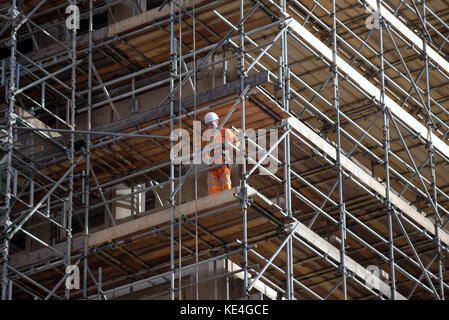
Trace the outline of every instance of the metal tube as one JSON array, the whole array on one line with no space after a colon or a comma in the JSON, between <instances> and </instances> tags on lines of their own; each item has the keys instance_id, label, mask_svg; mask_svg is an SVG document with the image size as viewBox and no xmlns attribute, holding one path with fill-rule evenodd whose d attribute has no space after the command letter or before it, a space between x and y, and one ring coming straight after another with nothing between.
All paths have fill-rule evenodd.
<instances>
[{"instance_id":1,"label":"metal tube","mask_svg":"<svg viewBox=\"0 0 449 320\"><path fill-rule=\"evenodd\" d=\"M64 181L67 176L73 172L73 168L79 163L82 158L81 156L65 173L58 181L50 190L26 216L16 227L14 230L10 231L9 232L8 238L12 238L13 236L18 230L27 221L47 199L58 186L63 181ZM8 230L13 226L11 225L10 224Z\"/></svg>"},{"instance_id":2,"label":"metal tube","mask_svg":"<svg viewBox=\"0 0 449 320\"><path fill-rule=\"evenodd\" d=\"M243 280L243 285L244 299L248 301L249 295L248 284L248 251L247 218L247 196L246 173L246 164L247 160L246 145L247 145L245 113L245 98L242 94L240 95L241 111L241 126L242 134L244 139L240 145L241 153L240 153L243 157L242 166L242 175L240 187L241 199L241 203L243 230L243 269L244 273ZM236 26L239 31L239 47L238 52L239 56L238 61L238 69L240 73L240 89L241 93L245 90L245 66L244 43L245 38L244 35L244 1L240 0L240 23Z\"/></svg>"},{"instance_id":3,"label":"metal tube","mask_svg":"<svg viewBox=\"0 0 449 320\"><path fill-rule=\"evenodd\" d=\"M305 105L309 108L308 112L313 116L318 116L325 124L329 124L337 129L337 137L329 138L329 142L333 143L332 139L338 143L336 143L337 157L341 153L345 152L343 147L347 144L340 145L343 141L342 136L353 145L350 152L345 154L346 158L355 157L359 160L359 156L363 161L373 159L379 165L385 167L385 180L383 181L386 193L384 199L383 199L377 194L371 190L367 186L363 186L361 182L356 180L351 174L342 170L341 163L342 158L337 158L337 161L333 161L330 157L311 145L310 140L309 142L305 141L299 137L293 132L287 134L284 139L284 157L283 161L284 165L284 181L282 181L284 185L284 208L285 212L282 212L282 208L273 207L273 210L280 210L282 214L293 215L291 207L292 206L291 199L292 193L303 201L313 209L312 214L315 214L313 221L320 215L338 227L341 233L342 242L344 242L345 235L346 233L351 236L351 240L362 245L362 248L372 251L377 257L390 264L392 271L391 273L393 277L391 289L392 291L391 298L394 299L396 283L395 284L394 273L398 271L403 274L412 281L416 283L416 288L419 284L426 292L433 292L433 290L424 284L421 281L425 276L429 282L430 280L434 281L437 280L439 283L439 287L434 287L440 291L438 294L443 298L444 290L448 286L444 282L441 264L441 250L448 250L448 248L442 245L439 238L439 234L442 221L441 222L439 214L447 214L448 210L444 208L446 200L449 196L442 190L446 190L442 187L438 188L436 184L436 174L438 165L442 165L449 160L437 150L435 148L433 144L433 134L441 135L435 126L442 126L439 128L448 128L442 121L440 116L448 113L444 110L438 113L432 113L430 107L433 106L437 110L442 108L441 101L435 102L430 95L430 91L434 89L430 87L429 82L430 77L434 75L434 73L429 74L429 70L428 65L432 66L433 64L426 59L428 59L426 48L428 38L423 38L423 49L422 51L425 65L420 75L417 79L410 79L398 69L396 64L388 61L385 57L389 57L387 54L396 52L394 50L384 51L382 36L382 29L385 30L385 26L381 24L380 37L380 50L374 50L368 43L368 37L364 39L360 38L356 31L348 27L348 23L339 21L336 15L335 0L333 2L331 11L327 10L324 5L320 4L315 0L313 0L313 7L321 8L324 12L329 14L332 19L332 27L329 26L331 20L317 20L323 30L328 31L332 34L333 47L332 50L332 58L330 62L325 60L319 53L312 52L311 58L315 57L326 66L330 66L332 71L333 84L332 85L333 101L331 102L327 99L330 91L325 94L323 92L320 96L320 90L313 90L316 86L308 81L304 81L305 77L300 77L292 72L291 75L287 59L287 33L281 35L281 55L280 59L272 60L272 56L268 52L268 47L265 51L265 54L263 59L254 58L250 55L254 55L254 57L261 56L261 54L255 54L258 52L253 50L263 50L265 44L260 44L262 40L259 39L257 43L249 38L249 33L255 34L260 31L267 30L274 27L274 25L264 28L266 29L260 28L254 29L246 33L242 31L245 29L243 24L237 28L240 34L236 37L229 39L229 43L235 47L238 53L240 77L241 83L244 82L248 69L245 70L245 64L258 69L266 70L267 65L264 65L266 61L279 62L279 75L275 74L269 70L270 77L273 83L279 84L281 93L279 103L273 100L270 96L272 88L266 89L260 88L261 92L265 93L265 97L270 99L270 101L274 101L273 108L280 108L292 115L288 107L289 101L289 94L293 97L292 101L299 106ZM385 91L385 82L387 81L391 82L391 89L393 93L398 95L398 97L402 98L402 105L406 108L410 105L416 104L422 108L426 108L424 118L419 121L427 121L427 130L429 133L428 140L423 142L428 144L427 145L429 156L418 168L414 163L410 165L398 155L402 150L408 151L412 149L409 139L417 138L417 140L425 137L418 137L414 128L411 127L406 123L401 122L400 119L392 120L402 125L404 129L400 129L406 131L408 135L403 137L404 145L404 149L390 150L390 143L392 146L394 142L403 142L398 140L391 140L389 134L390 129L388 119L384 118L388 114L388 110L381 110L384 117L382 127L384 135L382 140L377 138L373 133L369 134L370 130L374 125L380 115L380 111L372 122L369 126L366 130L365 124L361 125L358 121L362 118L354 114L360 109L352 109L348 112L343 113L341 109L346 110L346 106L340 106L338 96L338 74L340 67L336 65L337 48L336 47L337 42L343 44L337 49L343 54L349 54L353 56L351 62L355 62L357 60L367 67L379 72L380 76L380 81L376 84L382 87L380 93L379 99L380 105L384 107ZM404 247L396 247L393 242L400 238L399 236L393 237L391 221L391 210L392 210L390 202L390 192L394 191L390 182L391 179L397 179L399 184L404 184L403 194L406 190L418 196L424 196L429 199L429 203L434 203L435 221L435 233L430 232L421 228L420 225L408 219L404 215L400 219L405 222L404 226L413 229L412 233L408 233L409 238L407 238L408 241L412 250L417 250L417 246L413 247L412 239L414 242L417 238L411 238L413 233L413 237L418 236L420 240L423 237L426 241L429 239L435 241L435 248L437 252L435 259L439 264L437 269L432 267L432 270L438 270L438 276L429 270L431 263L424 268L421 262L422 257L426 253L415 251L417 261L414 260L407 255L409 251ZM300 176L289 166L295 166L295 161L290 165L290 144L295 145L296 142L290 141L290 137L298 137L301 142L301 149L307 148L311 147L314 158L317 164L321 165L321 169L324 163L325 166L334 166L338 171L338 175L336 180L331 189L327 189L332 185L329 182L329 186L325 185L326 182L320 181L317 183L309 183L310 180L308 174L306 177L302 171ZM388 211L389 216L388 225L388 232L380 232L373 223L378 220L371 219L367 221L359 216L355 217L355 211L360 212L359 211L352 201L344 201L343 195L341 191L343 180L347 181L358 188L360 187L361 192L365 195L366 191L366 196L375 198L374 202L369 205L375 206L378 201L384 202ZM84 210L85 214L85 229L87 229L88 215L87 216L88 211L101 205L107 204L107 203L118 200L119 198L112 199L107 201L103 195L101 203L93 204L90 203L84 195L88 203L85 202L84 208L75 212L72 208L73 202L79 196L91 191L98 190L102 193L102 188L112 185L121 181L125 181L131 177L136 177L145 173L168 165L172 166L171 161L163 164L159 163L155 165L148 163L149 165L153 165L153 167L149 169L143 169L136 173L126 175L119 178L112 178L102 182L102 186L97 182L95 187L89 188L89 180L86 176L84 178L86 182L85 184L89 191L85 188L81 193L73 191L73 187L69 190L71 197L67 203L70 205L69 210L67 213L67 220L69 217L69 212L72 215ZM167 81L171 82L176 78L181 78L185 75L189 75L189 72L182 73L181 70L177 70L175 66L177 61L176 56L175 38L173 33L175 17L183 18L189 16L187 11L184 16L178 15L174 12L173 5L179 5L175 2L171 0L170 18L158 23L158 27L162 26L168 22L171 24L171 47L175 48L175 55L171 55L169 61L165 62L164 66L170 65L170 77ZM247 178L243 177L240 184L241 188L240 190L243 197L240 204L244 218L243 223L244 227L243 230L244 234L243 236L244 252L242 252L244 263L243 269L247 282L249 275L247 274L249 269L248 264L247 250L248 236L246 233L248 232L247 220L248 200L246 196L246 189ZM293 278L293 254L293 244L291 240L288 240L286 246L286 271L285 275L287 280L285 292L279 291L286 295L289 299L294 297L293 292L295 292L293 287L294 283L301 287L300 291L307 290L300 284L298 284L297 280ZM388 244L388 253L383 250L377 250L371 241L366 240L365 234L358 232L359 229L353 229L354 224L350 225L352 232L346 227L346 217L355 221L358 228L362 227L363 231L368 230L369 235L373 234L377 238L381 239L381 244L384 245ZM369 99L373 101L367 92L363 92L359 85L350 79L346 79L340 82L340 88L348 89L343 84L343 82L350 88L354 88L354 92L360 95L363 99ZM315 205L313 201L307 198L303 192L304 188L311 189L312 193L316 192L323 198L323 202L320 201L321 205ZM322 101L318 101L325 108L320 110L317 106L314 107L312 103L308 103L304 96L304 92L315 94ZM344 261L342 258L340 262L340 267L342 272L342 276L338 278L339 280L333 289L337 288L341 281L345 293L345 282L347 277L349 280L350 274L345 274L345 268ZM193 112L187 113L187 112L178 117L174 113L171 109L170 119L164 121L163 123L170 123L170 129L174 129L173 123L176 119L180 120L187 116L194 114ZM117 133L118 138L114 138L89 147L87 152L89 155L89 149L92 150L121 140L125 135L121 137ZM182 57L193 56L201 52L205 53L208 50L218 48L216 44L212 44L205 49L206 47L193 51ZM92 96L92 92L91 83L89 83L87 89L83 92L88 94L88 101L87 106L83 109L88 111L92 110L91 102ZM244 95L238 98L242 105L242 115L243 131L245 134L245 98ZM414 267L416 266L420 267L422 272L419 278L412 276L408 271L410 267ZM291 174L296 178L295 181L303 182L307 185L304 187L302 186L297 189L292 188L291 183ZM281 0L276 2L280 3L280 5L270 0L270 2L277 6L284 14L286 11L287 4L285 0ZM108 40L105 42L111 43L126 36L135 35L142 32L144 30L138 30L130 33L126 33L117 38ZM404 37L399 35L399 32L392 30L392 34L397 35L400 40L404 40L404 46L397 49L401 50L406 49L406 45L411 42ZM170 83L170 89L171 95L168 96L172 104L173 103L175 87L177 79ZM425 7L425 0L422 3L422 22L425 27L427 23L426 18L426 11L430 11ZM167 184L171 185L180 178L176 178L171 173L168 180L158 184L161 186ZM412 84L409 93L399 86L399 81L405 81ZM422 79L426 81L426 89L424 90L420 88L417 84L420 78L421 74L426 76ZM305 10L308 19L313 18L318 18L312 14L311 10L302 5L298 4L301 8ZM350 44L353 39L358 43L359 40L362 44L358 50L353 49ZM60 207L60 203L57 202L61 201L60 197L56 197L57 201L51 201L52 209ZM36 183L35 193L43 190L47 193L46 187ZM399 77L392 77L390 73L390 78L385 74L385 70L387 70L398 73ZM428 164L430 171L430 178L424 177L425 173L423 169ZM247 41L254 47L245 52L244 47L244 42ZM367 49L363 53L367 52L374 53L375 56L368 58L362 53L362 48ZM92 50L93 44L89 43L88 51L80 50L79 53L83 52L91 56L90 50ZM400 268L399 261L405 259L407 262L407 268ZM243 8L244 1L240 0L240 16L242 19L244 11ZM334 215L338 212L331 206L334 204L338 204L338 208L340 215L339 219ZM249 292L248 282L244 283L245 295L247 299ZM122 159L114 164L124 167L124 163L128 163ZM18 188L18 195L20 194L23 196L28 195L29 192L21 193L20 188L20 184L17 184ZM243 171L244 175L246 171L246 161L250 155L244 153L245 161L245 166ZM333 121L333 117L328 114L333 114L331 110L336 110L336 117L337 121ZM417 53L421 53L416 47L412 47L409 52ZM418 97L414 98L410 93L413 88L417 93ZM290 75L294 81L293 86L291 88L288 80ZM332 193L337 186L339 187L338 192L338 198ZM75 179L79 179L81 175L75 175L71 172L71 178ZM324 254L318 256L318 258L328 261L326 255ZM160 229L161 230L165 230L173 227L171 219L170 225ZM300 85L304 85L305 89L296 91L294 90ZM435 158L441 156L442 160L440 163L435 163ZM73 135L80 132L73 130L65 130ZM366 290L374 295L377 294L365 286L362 285ZM23 214L26 210L21 213L19 212L19 220L15 220L18 222L23 218ZM309 73L311 76L318 75L317 70L315 70ZM305 242L299 244L310 249L314 247L310 245L308 247ZM83 133L90 137L90 134L96 134L88 130ZM345 248L343 243L340 249L340 254L344 253ZM173 276L174 270L172 267L165 276L169 274ZM406 74L413 74L419 71L419 70L411 70ZM352 279L357 286L361 281L358 279ZM400 257L395 261L393 255L399 253ZM312 125L311 119L305 119L304 122ZM50 185L59 183L47 179ZM14 130L15 126L5 126L5 128ZM353 206L354 210L351 214L350 210L349 203ZM339 267L338 263L331 263L331 265L337 268ZM244 143L245 148L249 138L246 136ZM289 4L294 11L295 6L294 2ZM151 128L155 128L163 122L150 126ZM337 26L341 27L340 33L337 35ZM86 174L93 174L92 170L86 170ZM174 286L170 285L170 292L174 292ZM441 72L441 68L435 72L438 76ZM409 179L410 175L408 174L411 172L415 178ZM203 218L212 214L209 212L203 216L200 216ZM34 132L41 132L37 129L24 129L27 130L34 130ZM175 239L171 237L170 241L172 246ZM156 26L145 27L146 31ZM105 88L104 83L102 85L97 87L97 89L101 88ZM421 94L427 98L424 99L418 98ZM265 279L262 274L258 274L260 279ZM62 191L64 190L61 185L56 186ZM295 39L296 35L291 35L290 39ZM377 1L378 6L382 5L380 0ZM339 13L344 11L348 8L340 9ZM20 175L26 174L26 169L24 172L20 172ZM173 235L173 230L170 230L170 237ZM18 77L16 67L15 71L16 75L13 77ZM205 110L210 107L201 108L201 111ZM395 12L396 15L399 11L399 6ZM194 35L196 32L195 26L193 27ZM93 66L89 60L89 68ZM357 147L360 150L355 153L354 152ZM21 203L25 203L20 199L16 199ZM174 210L174 205L172 205L170 211ZM71 90L75 91L74 86L71 86ZM88 81L91 81L91 75L89 75ZM263 195L262 190L258 190L262 196ZM158 69L163 68L160 63ZM196 112L200 112L200 108L194 111ZM440 197L440 203L437 202L438 197ZM229 210L230 206L222 210ZM99 46L100 47L104 45L103 41ZM128 135L131 136L137 137L140 135ZM194 22L196 20L195 15L193 15ZM11 153L12 159L15 159L13 154ZM134 95L136 90L131 90ZM90 125L91 120L88 120L88 125ZM218 40L224 39L218 36ZM237 44L231 41L233 40L237 41ZM44 103L41 103L42 107L45 107ZM190 217L187 221L193 221ZM310 291L306 291L315 297ZM75 99L72 99L72 103L74 104ZM427 189L432 192L426 193ZM384 3L382 4L386 7L389 7ZM428 210L423 209L427 214ZM411 7L405 3L406 7ZM351 41L347 39L351 36ZM402 59L402 63L404 63L405 59ZM71 226L67 229L71 231ZM362 133L359 137L358 132ZM424 190L419 189L423 186ZM266 189L267 192L272 189ZM131 192L132 195L137 192ZM41 214L37 209L35 210L40 214ZM85 280L85 285L87 288L87 284ZM214 61L215 64L220 62ZM21 68L22 71L27 69ZM363 140L368 137L367 141ZM282 28L282 24L278 25ZM214 36L218 35L210 33ZM239 40L235 40L238 36ZM308 46L305 50L309 50ZM72 51L72 59L74 55ZM201 67L205 67L204 63ZM354 68L358 68L357 64ZM155 67L154 71L158 71ZM244 93L242 89L240 93ZM30 103L34 103L33 99ZM366 108L359 110L367 110ZM73 153L73 145L71 151ZM415 149L416 152L421 151ZM85 165L89 166L89 162ZM390 167L394 164L394 168ZM328 182L328 178L324 180ZM408 193L404 195L408 197ZM254 270L250 273L254 274ZM181 290L181 286L177 289ZM82 295L85 297L87 293ZM214 2L214 5L219 2ZM183 9L183 12L188 10ZM73 51L76 55L76 50ZM72 121L75 119L72 116ZM72 160L75 158L72 155ZM307 15L308 11L311 13ZM141 74L149 71L147 70ZM185 81L192 81L189 79ZM72 128L74 130L74 123ZM172 265L170 260L170 267ZM303 42L299 41L302 45ZM380 60L380 67L379 64L379 58ZM299 1L295 2L299 4ZM225 58L223 61L227 61ZM62 59L57 61L63 61ZM117 81L115 79L111 81ZM420 147L423 144L419 144ZM357 230L357 233L353 232ZM409 294L413 294L413 290L412 292ZM393 117L392 113L390 116ZM333 290L330 291L332 294ZM424 102L420 100L425 100ZM345 130L348 126L349 128ZM279 284L276 280L275 282ZM340 73L344 76L344 74ZM128 75L124 77L130 76ZM181 256L180 261L181 263Z\"/></svg>"},{"instance_id":4,"label":"metal tube","mask_svg":"<svg viewBox=\"0 0 449 320\"><path fill-rule=\"evenodd\" d=\"M287 243L291 238L295 232L299 224L295 224L297 225L290 231L289 235L285 238L281 244L276 250L265 265L258 274L252 281L247 290L250 291L254 285L262 275L265 271L271 264L274 259ZM293 295L292 292L291 295Z\"/></svg>"},{"instance_id":5,"label":"metal tube","mask_svg":"<svg viewBox=\"0 0 449 320\"><path fill-rule=\"evenodd\" d=\"M216 45L215 44L212 50L208 52L196 66L196 68L191 70L185 78L175 87L170 91L169 95L164 98L158 105L157 107L161 106L169 99L174 99L174 95L177 90L182 87L187 80L189 80L193 73L197 71L209 57L215 53L217 49L225 43L229 38L233 31L234 30L230 30ZM256 4L245 16L241 16L239 21L236 27L241 27L244 23L247 18L256 10L260 3L256 3ZM243 37L243 34L240 36Z\"/></svg>"},{"instance_id":6,"label":"metal tube","mask_svg":"<svg viewBox=\"0 0 449 320\"><path fill-rule=\"evenodd\" d=\"M90 134L87 134L86 139L86 166L84 178L86 182L84 200L85 198L84 209L84 224L83 259L83 299L87 299L87 289L88 257L89 247L88 249L89 226L89 215L90 193L90 173L91 169L90 164L90 149L91 145L90 138ZM94 67L92 59L93 43L93 0L89 0L89 9L88 44L89 48L88 55L88 102L87 125L87 130L91 131L91 120L92 98L92 93L91 89L92 85L92 70Z\"/></svg>"},{"instance_id":7,"label":"metal tube","mask_svg":"<svg viewBox=\"0 0 449 320\"><path fill-rule=\"evenodd\" d=\"M443 265L441 247L441 243L439 235L439 227L442 223L442 221L438 209L437 201L438 203L437 192L436 175L435 168L434 149L432 140L434 124L431 118L431 107L429 73L428 65L429 65L427 50L427 41L431 41L427 32L423 33L423 56L425 67L425 76L426 88L425 90L426 106L428 117L428 122L429 142L428 146L429 156L429 167L431 179L433 202L435 206L435 240L438 270L439 298L444 301L444 289L443 282L444 284ZM422 0L422 11L423 27L425 30L426 22L426 1Z\"/></svg>"},{"instance_id":8,"label":"metal tube","mask_svg":"<svg viewBox=\"0 0 449 320\"><path fill-rule=\"evenodd\" d=\"M287 134L284 140L284 192L285 212L288 218L292 218L293 216L292 212L291 189L291 178L290 155L290 129L287 124ZM294 300L294 289L293 282L294 278L293 257L293 247L291 238L289 238L286 247L286 262L287 300Z\"/></svg>"},{"instance_id":9,"label":"metal tube","mask_svg":"<svg viewBox=\"0 0 449 320\"><path fill-rule=\"evenodd\" d=\"M175 287L175 279L174 244L174 227L175 221L174 204L174 200L171 196L169 199L170 211L170 299L174 301ZM175 84L174 83L176 76L176 61L176 48L174 32L174 1L172 0L170 2L170 92L173 92ZM174 96L170 94L170 132L173 132L174 128ZM170 194L174 194L174 166L173 159L170 159ZM172 140L170 140L170 150L173 150L174 145Z\"/></svg>"},{"instance_id":10,"label":"metal tube","mask_svg":"<svg viewBox=\"0 0 449 320\"><path fill-rule=\"evenodd\" d=\"M54 287L47 295L44 300L48 300L51 296L53 296L56 291L59 287L66 279L68 275L66 272L63 277L60 280ZM75 266L78 266L81 259L78 259L75 264ZM74 256L73 258L75 258Z\"/></svg>"},{"instance_id":11,"label":"metal tube","mask_svg":"<svg viewBox=\"0 0 449 320\"><path fill-rule=\"evenodd\" d=\"M346 213L343 195L342 164L341 166L341 147L340 109L339 102L338 79L337 52L337 40L336 11L335 0L332 0L332 61L331 68L332 75L333 101L332 106L336 113L336 119L335 123L336 127L337 142L336 151L336 164L338 184L338 193L340 217L339 216L340 236L340 270L342 274L342 283L343 299L347 300L346 276L345 259L346 256L345 251L346 225Z\"/></svg>"},{"instance_id":12,"label":"metal tube","mask_svg":"<svg viewBox=\"0 0 449 320\"><path fill-rule=\"evenodd\" d=\"M123 285L115 288L104 291L102 292L105 296L114 292L135 286L146 282L150 282L170 275L171 271L166 271L166 272L136 281L132 283ZM231 255L235 255L243 249L237 249L224 254L202 260L197 263L186 265L181 267L180 271L184 271L192 268L196 265L199 265L222 259ZM93 296L88 297L93 299ZM241 272L241 270L238 271Z\"/></svg>"},{"instance_id":13,"label":"metal tube","mask_svg":"<svg viewBox=\"0 0 449 320\"><path fill-rule=\"evenodd\" d=\"M31 283L40 289L46 292L46 293L50 293L50 290L49 290L34 280L27 276L22 273L13 267L9 265L8 264L8 268L15 273L21 276L29 282ZM53 295L56 299L61 300L61 297L53 293ZM7 298L3 299L6 300L6 299Z\"/></svg>"},{"instance_id":14,"label":"metal tube","mask_svg":"<svg viewBox=\"0 0 449 320\"><path fill-rule=\"evenodd\" d=\"M381 87L379 99L380 103L379 107L382 112L383 118L384 157L385 179L385 200L384 204L388 215L388 233L389 255L391 283L391 301L396 299L395 263L394 260L394 244L392 218L392 210L390 198L390 169L389 164L390 140L388 116L386 108L389 108L384 104L385 96L385 83L383 37L383 21L382 17L379 17L379 47L380 69L380 81ZM380 10L381 4L381 0L377 0L377 10Z\"/></svg>"},{"instance_id":15,"label":"metal tube","mask_svg":"<svg viewBox=\"0 0 449 320\"><path fill-rule=\"evenodd\" d=\"M66 245L66 252L65 267L71 265L72 227L73 205L74 181L74 168L82 158L80 157L75 165L75 155L75 136L72 132L70 135L70 169L68 206L66 222L67 220ZM76 42L76 36L77 34L75 26L72 29L72 40L71 65L72 69L71 78L71 90L72 88L70 106L70 129L75 130L76 91L76 59L77 55ZM65 299L70 300L70 290L66 286L65 291ZM76 6L77 0L71 0L71 5Z\"/></svg>"},{"instance_id":16,"label":"metal tube","mask_svg":"<svg viewBox=\"0 0 449 320\"><path fill-rule=\"evenodd\" d=\"M14 140L13 135L13 126L15 122L14 112L15 100L15 91L16 77L20 76L15 74L16 66L17 34L18 30L13 27L11 31L10 72L9 88L7 92L9 101L7 114L8 120L7 139L6 143L7 147L6 172L6 183L4 203L4 207L0 208L0 230L2 233L6 233L10 223L11 208L10 204L11 200L11 194L12 162L13 144ZM5 235L1 241L1 255L0 259L1 265L1 277L0 281L1 291L1 300L7 300L8 270L9 247L10 243L10 238ZM16 0L12 0L10 8L11 21L16 21L18 18L17 11Z\"/></svg>"}]
</instances>

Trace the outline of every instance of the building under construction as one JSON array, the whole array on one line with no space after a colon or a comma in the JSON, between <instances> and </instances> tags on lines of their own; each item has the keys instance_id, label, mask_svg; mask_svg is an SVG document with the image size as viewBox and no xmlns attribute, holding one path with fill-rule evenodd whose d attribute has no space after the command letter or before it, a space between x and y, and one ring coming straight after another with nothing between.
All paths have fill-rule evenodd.
<instances>
[{"instance_id":1,"label":"building under construction","mask_svg":"<svg viewBox=\"0 0 449 320\"><path fill-rule=\"evenodd\" d=\"M0 227L1 299L37 299L299 299L445 299L449 293L449 137L449 1L443 0L167 0L13 0L0 2L1 73L0 130ZM238 133L240 143L231 170L232 189L209 195L206 178L213 165L192 161L209 143L195 138L206 128L199 126L209 111L218 114L220 126Z\"/></svg>"}]
</instances>

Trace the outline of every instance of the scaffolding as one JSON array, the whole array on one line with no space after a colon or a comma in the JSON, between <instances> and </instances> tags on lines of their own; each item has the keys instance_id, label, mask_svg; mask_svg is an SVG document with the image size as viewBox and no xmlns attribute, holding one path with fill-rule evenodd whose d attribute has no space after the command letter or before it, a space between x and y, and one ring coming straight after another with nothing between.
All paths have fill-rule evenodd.
<instances>
[{"instance_id":1,"label":"scaffolding","mask_svg":"<svg viewBox=\"0 0 449 320\"><path fill-rule=\"evenodd\" d=\"M349 1L289 0L225 0L105 1L0 1L0 36L4 41L1 84L5 92L0 115L0 183L1 299L102 299L143 298L147 299L252 298L254 294L271 299L445 299L448 293L449 151L449 120L447 87L449 83L448 4L441 0L357 0ZM210 168L193 162L208 143L194 140L189 144L188 161L178 164L174 159L181 130L202 137L198 123L209 110L220 115L220 127L233 128L240 138L239 164L232 167L239 177L232 189L207 196L205 175ZM74 265L80 269L80 289L68 286ZM120 207L125 202L127 218L119 218ZM124 4L131 10L125 19L120 11ZM213 265L213 272L201 274L205 265ZM145 199L151 200L151 208L145 208ZM99 24L100 17L107 17L107 23ZM76 29L78 12L82 24ZM33 46L26 53L24 42Z\"/></svg>"}]
</instances>

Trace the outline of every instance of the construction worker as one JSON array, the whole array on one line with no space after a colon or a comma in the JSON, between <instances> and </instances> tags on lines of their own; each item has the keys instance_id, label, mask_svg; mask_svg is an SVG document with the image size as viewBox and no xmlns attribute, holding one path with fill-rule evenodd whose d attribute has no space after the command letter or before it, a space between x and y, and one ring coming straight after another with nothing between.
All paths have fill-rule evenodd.
<instances>
[{"instance_id":1,"label":"construction worker","mask_svg":"<svg viewBox=\"0 0 449 320\"><path fill-rule=\"evenodd\" d=\"M210 132L209 141L212 145L221 145L220 151L221 149L223 154L219 155L214 154L215 150L211 150L208 154L212 160L211 165L222 164L222 166L209 170L207 181L209 195L226 190L231 189L231 181L230 174L231 176L230 164L226 162L225 151L233 147L226 146L227 143L231 144L238 148L239 144L237 138L231 130L223 127L217 132L213 141L211 141L216 128L218 127L219 121L218 123L219 118L217 114L213 112L208 112L205 116L204 122Z\"/></svg>"}]
</instances>

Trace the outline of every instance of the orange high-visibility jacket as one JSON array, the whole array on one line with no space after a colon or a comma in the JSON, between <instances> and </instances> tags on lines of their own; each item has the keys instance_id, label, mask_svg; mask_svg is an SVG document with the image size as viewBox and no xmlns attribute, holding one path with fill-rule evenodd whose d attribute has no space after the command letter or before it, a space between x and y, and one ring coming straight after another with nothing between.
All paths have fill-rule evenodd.
<instances>
[{"instance_id":1,"label":"orange high-visibility jacket","mask_svg":"<svg viewBox=\"0 0 449 320\"><path fill-rule=\"evenodd\" d=\"M232 130L224 128L221 128L219 133L216 134L214 139L212 143L210 144L214 145L227 142L232 144L237 147L239 147L240 143L237 139L236 135L234 134ZM219 157L215 158L214 155L214 150L211 150L210 155L210 157L214 159L212 163L213 165L218 164L220 163L219 161ZM225 160L222 154L221 158L221 164L225 164ZM210 140L215 130L210 130L212 131L209 138ZM224 154L225 149L225 145L222 145L222 150Z\"/></svg>"}]
</instances>

